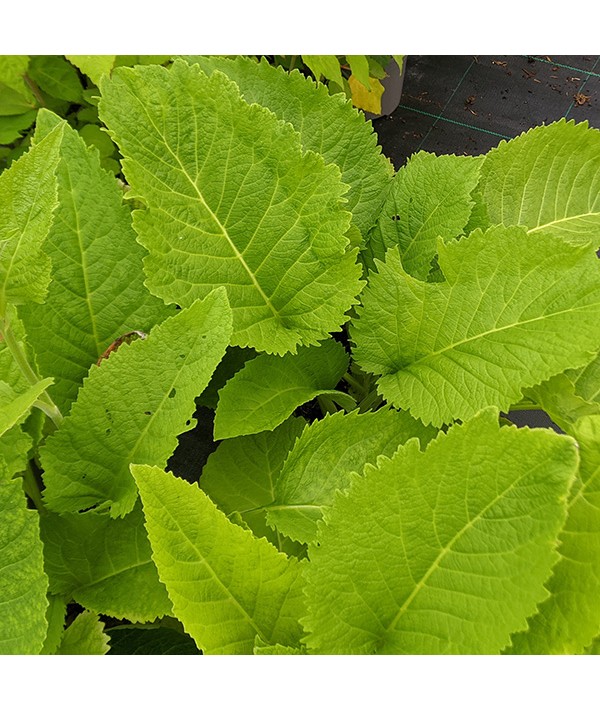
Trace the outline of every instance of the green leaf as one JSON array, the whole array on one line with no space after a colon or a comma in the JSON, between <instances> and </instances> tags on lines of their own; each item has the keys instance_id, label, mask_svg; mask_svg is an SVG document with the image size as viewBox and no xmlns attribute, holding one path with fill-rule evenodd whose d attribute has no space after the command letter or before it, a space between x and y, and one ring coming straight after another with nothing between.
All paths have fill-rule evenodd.
<instances>
[{"instance_id":1,"label":"green leaf","mask_svg":"<svg viewBox=\"0 0 600 711\"><path fill-rule=\"evenodd\" d=\"M103 655L108 652L110 639L104 631L104 625L94 613L86 610L76 617L74 621L66 628L60 645L55 654L60 655Z\"/></svg>"},{"instance_id":2,"label":"green leaf","mask_svg":"<svg viewBox=\"0 0 600 711\"><path fill-rule=\"evenodd\" d=\"M55 434L48 438L40 453L46 488L44 494L48 507L55 512L76 512L85 508L110 505L112 516L121 516L131 511L137 497L137 491L129 470L129 463L146 463L164 466L176 447L178 434L191 429L196 396L207 384L229 341L231 330L231 314L224 289L220 289L154 327L147 339L124 344L99 367L94 366L82 387L69 415Z\"/></svg>"},{"instance_id":3,"label":"green leaf","mask_svg":"<svg viewBox=\"0 0 600 711\"><path fill-rule=\"evenodd\" d=\"M14 426L0 437L0 459L4 459L11 475L20 473L25 470L28 459L29 452L32 446L32 438L18 426Z\"/></svg>"},{"instance_id":4,"label":"green leaf","mask_svg":"<svg viewBox=\"0 0 600 711\"><path fill-rule=\"evenodd\" d=\"M265 507L275 500L275 486L285 460L306 423L302 418L291 417L273 431L234 438L221 443L215 452L211 454L202 471L200 486L226 515L237 523L241 519L257 537L265 537L279 550L288 554L299 554L302 548L267 526Z\"/></svg>"},{"instance_id":5,"label":"green leaf","mask_svg":"<svg viewBox=\"0 0 600 711\"><path fill-rule=\"evenodd\" d=\"M582 369L565 371L565 375L570 379L573 384L576 394L585 400L591 402L600 403L600 355L599 355Z\"/></svg>"},{"instance_id":6,"label":"green leaf","mask_svg":"<svg viewBox=\"0 0 600 711\"><path fill-rule=\"evenodd\" d=\"M48 625L48 631L42 648L39 654L46 655L51 655L56 653L60 645L63 636L66 612L66 601L60 596L52 595L48 595L48 607L46 611L46 618Z\"/></svg>"},{"instance_id":7,"label":"green leaf","mask_svg":"<svg viewBox=\"0 0 600 711\"><path fill-rule=\"evenodd\" d=\"M366 463L375 463L379 455L392 456L400 445L417 436L424 446L437 434L434 428L426 427L406 413L387 409L377 411L358 415L357 411L348 414L338 413L315 422L306 428L296 442L275 483L274 494L266 509L268 523L273 526L281 533L295 540L306 543L314 541L317 533L317 523L322 517L324 509L332 504L336 491L345 491L350 484L353 472L362 473Z\"/></svg>"},{"instance_id":8,"label":"green leaf","mask_svg":"<svg viewBox=\"0 0 600 711\"><path fill-rule=\"evenodd\" d=\"M310 70L314 76L316 80L320 81L322 76L326 81L330 81L342 87L343 83L339 59L334 55L302 55L302 60Z\"/></svg>"},{"instance_id":9,"label":"green leaf","mask_svg":"<svg viewBox=\"0 0 600 711\"><path fill-rule=\"evenodd\" d=\"M280 553L268 542L230 522L199 488L154 467L132 465L132 471L139 488L155 563L172 600L174 613L201 650L209 654L252 654L257 634L267 644L298 645L301 629L298 619L303 613L301 563Z\"/></svg>"},{"instance_id":10,"label":"green leaf","mask_svg":"<svg viewBox=\"0 0 600 711\"><path fill-rule=\"evenodd\" d=\"M112 55L65 55L67 59L83 73L87 75L97 86L102 76L110 73L114 65L116 56Z\"/></svg>"},{"instance_id":11,"label":"green leaf","mask_svg":"<svg viewBox=\"0 0 600 711\"><path fill-rule=\"evenodd\" d=\"M63 413L67 412L90 368L116 339L133 330L148 332L152 326L173 312L158 299L150 295L144 285L142 262L144 250L136 241L131 222L130 210L123 204L122 193L115 180L101 168L97 154L87 149L84 142L73 129L65 125L57 171L59 205L43 250L52 260L52 280L44 306L25 307L20 312L26 327L29 342L35 351L37 364L42 374L52 376L56 383L49 392ZM50 112L42 110L39 115L36 132L36 141L42 140L63 122Z\"/></svg>"},{"instance_id":12,"label":"green leaf","mask_svg":"<svg viewBox=\"0 0 600 711\"><path fill-rule=\"evenodd\" d=\"M585 244L593 240L596 247L600 246L598 231L600 224L600 131L588 128L587 120L578 124L562 119L554 124L534 128L508 142L503 141L487 155L483 164L480 189L488 212L490 224L525 225L531 234L550 233L574 243Z\"/></svg>"},{"instance_id":13,"label":"green leaf","mask_svg":"<svg viewBox=\"0 0 600 711\"><path fill-rule=\"evenodd\" d=\"M247 361L256 357L257 353L252 349L244 349L234 346L230 346L216 369L209 384L197 400L197 404L215 410L217 406L219 397L219 392L226 382L234 376L243 366Z\"/></svg>"},{"instance_id":14,"label":"green leaf","mask_svg":"<svg viewBox=\"0 0 600 711\"><path fill-rule=\"evenodd\" d=\"M194 642L189 636L171 628L137 628L118 627L107 630L110 640L110 648L109 655L117 654L122 655L199 655L200 653Z\"/></svg>"},{"instance_id":15,"label":"green leaf","mask_svg":"<svg viewBox=\"0 0 600 711\"><path fill-rule=\"evenodd\" d=\"M28 509L20 480L9 480L11 473L4 461L0 459L0 599L2 603L2 614L0 618L0 654L38 654L41 650L47 633L46 609L48 604L46 596L48 580L43 567L43 551L39 533L38 513Z\"/></svg>"},{"instance_id":16,"label":"green leaf","mask_svg":"<svg viewBox=\"0 0 600 711\"><path fill-rule=\"evenodd\" d=\"M488 409L466 424L453 426L447 434L442 434L422 453L413 439L391 459L381 458L376 467L368 466L363 477L356 476L348 493L338 495L320 525L318 544L310 546L306 590L308 614L303 622L309 633L305 639L309 649L319 653L440 654L497 654L508 643L511 632L526 628L526 620L548 594L543 585L558 557L554 547L566 513L565 499L577 467L577 451L572 440L549 431L499 427L497 411Z\"/></svg>"},{"instance_id":17,"label":"green leaf","mask_svg":"<svg viewBox=\"0 0 600 711\"><path fill-rule=\"evenodd\" d=\"M288 354L282 357L263 354L250 361L228 381L221 390L215 418L214 431L215 439L223 439L256 433L266 430L272 430L284 421L297 407L322 394L330 394L347 370L349 359L344 347L339 343L330 339L318 346L300 348L297 354Z\"/></svg>"},{"instance_id":18,"label":"green leaf","mask_svg":"<svg viewBox=\"0 0 600 711\"><path fill-rule=\"evenodd\" d=\"M22 114L14 116L0 116L0 144L9 144L21 137L22 132L29 128L34 122L38 112L33 110Z\"/></svg>"},{"instance_id":19,"label":"green leaf","mask_svg":"<svg viewBox=\"0 0 600 711\"><path fill-rule=\"evenodd\" d=\"M50 261L41 248L51 226L57 202L56 178L54 173L58 160L58 151L64 128L62 123L0 175L0 318L4 317L7 303L20 304L30 301L40 303L44 300L50 279Z\"/></svg>"},{"instance_id":20,"label":"green leaf","mask_svg":"<svg viewBox=\"0 0 600 711\"><path fill-rule=\"evenodd\" d=\"M560 560L553 570L552 578L545 584L551 596L541 604L537 613L529 622L529 630L513 637L511 654L582 654L584 650L600 632L600 608L598 604L600 597L600 414L580 418L573 428L573 434L578 441L581 461L579 474L572 488L568 503L568 514L566 522L559 534L559 546Z\"/></svg>"},{"instance_id":21,"label":"green leaf","mask_svg":"<svg viewBox=\"0 0 600 711\"><path fill-rule=\"evenodd\" d=\"M25 79L30 59L29 55L0 55L0 82L5 85L10 87L15 91L24 96L26 100L32 100L33 97Z\"/></svg>"},{"instance_id":22,"label":"green leaf","mask_svg":"<svg viewBox=\"0 0 600 711\"><path fill-rule=\"evenodd\" d=\"M0 82L0 117L5 117L25 114L30 112L35 107L34 103L22 94L4 83Z\"/></svg>"},{"instance_id":23,"label":"green leaf","mask_svg":"<svg viewBox=\"0 0 600 711\"><path fill-rule=\"evenodd\" d=\"M399 170L395 177L375 229L370 235L367 250L370 257L383 260L387 249L398 245L405 271L418 279L426 280L433 258L437 252L437 242L440 237L446 242L460 236L466 226L474 203L470 195L477 185L482 159L465 156L448 155L440 156L420 151L411 157L406 165Z\"/></svg>"},{"instance_id":24,"label":"green leaf","mask_svg":"<svg viewBox=\"0 0 600 711\"><path fill-rule=\"evenodd\" d=\"M148 622L171 613L171 604L151 557L151 551L145 530L141 506L136 506L132 512L121 519L112 519L109 515L90 512L79 514L47 514L41 517L41 534L44 545L46 571L50 580L50 591L64 596L95 612L136 622Z\"/></svg>"},{"instance_id":25,"label":"green leaf","mask_svg":"<svg viewBox=\"0 0 600 711\"><path fill-rule=\"evenodd\" d=\"M16 424L22 422L29 412L31 408L39 397L48 387L52 383L52 379L47 378L30 387L28 390L20 394L15 393L13 389L6 383L0 380L0 437Z\"/></svg>"},{"instance_id":26,"label":"green leaf","mask_svg":"<svg viewBox=\"0 0 600 711\"><path fill-rule=\"evenodd\" d=\"M589 415L600 413L600 402L589 402L577 395L573 381L564 373L560 373L541 384L524 391L525 396L542 407L542 408L560 428L569 434L573 434L573 426L580 418Z\"/></svg>"},{"instance_id":27,"label":"green leaf","mask_svg":"<svg viewBox=\"0 0 600 711\"><path fill-rule=\"evenodd\" d=\"M244 99L249 103L257 103L271 110L280 119L291 123L299 134L303 149L320 153L326 162L336 164L341 172L343 182L348 184L347 207L352 213L353 225L364 234L372 226L379 214L393 171L389 161L382 153L372 126L342 95L331 95L323 85L317 84L297 71L289 73L264 61L257 62L245 57L239 57L234 60L221 57L199 57L186 57L189 63L198 63L201 69L209 75L216 70L221 71L237 83Z\"/></svg>"},{"instance_id":28,"label":"green leaf","mask_svg":"<svg viewBox=\"0 0 600 711\"><path fill-rule=\"evenodd\" d=\"M495 405L503 411L520 400L523 388L535 385L568 368L579 367L589 362L600 345L600 270L597 257L591 247L577 247L546 233L527 234L523 228L498 226L446 244L438 242L439 265L447 281L429 284L414 279L403 270L398 252L389 250L386 263L379 265L364 296L359 319L351 332L357 345L355 352L356 362L367 371L381 376L377 389L391 403L436 426L458 419L466 420L484 406Z\"/></svg>"},{"instance_id":29,"label":"green leaf","mask_svg":"<svg viewBox=\"0 0 600 711\"><path fill-rule=\"evenodd\" d=\"M369 63L367 57L364 55L346 55L346 58L350 67L352 75L368 90L370 90L370 82Z\"/></svg>"},{"instance_id":30,"label":"green leaf","mask_svg":"<svg viewBox=\"0 0 600 711\"><path fill-rule=\"evenodd\" d=\"M178 59L169 70L158 66L116 69L111 80L102 79L100 114L124 156L123 170L132 189L129 194L143 203L147 209L134 211L134 225L140 242L151 252L145 261L148 288L167 302L185 306L220 284L226 286L234 314L234 333L231 345L250 346L278 354L296 350L296 346L316 343L350 317L346 314L361 287L355 252L346 251L350 214L343 209L341 198L346 189L335 166L326 166L321 157L310 152L303 154L299 137L290 125L281 122L268 110L241 100L237 86L218 72L209 78L196 67Z\"/></svg>"},{"instance_id":31,"label":"green leaf","mask_svg":"<svg viewBox=\"0 0 600 711\"><path fill-rule=\"evenodd\" d=\"M43 91L48 93L51 97L72 103L83 103L82 88L77 71L64 57L58 56L38 55L31 58L28 72L31 77Z\"/></svg>"},{"instance_id":32,"label":"green leaf","mask_svg":"<svg viewBox=\"0 0 600 711\"><path fill-rule=\"evenodd\" d=\"M87 146L93 146L97 149L101 159L110 157L115 153L116 147L106 132L101 129L98 125L92 124L85 124L78 132L81 137Z\"/></svg>"},{"instance_id":33,"label":"green leaf","mask_svg":"<svg viewBox=\"0 0 600 711\"><path fill-rule=\"evenodd\" d=\"M256 655L295 655L306 654L306 650L302 647L296 647L284 646L279 644L273 645L266 644L257 636L253 652Z\"/></svg>"}]
</instances>

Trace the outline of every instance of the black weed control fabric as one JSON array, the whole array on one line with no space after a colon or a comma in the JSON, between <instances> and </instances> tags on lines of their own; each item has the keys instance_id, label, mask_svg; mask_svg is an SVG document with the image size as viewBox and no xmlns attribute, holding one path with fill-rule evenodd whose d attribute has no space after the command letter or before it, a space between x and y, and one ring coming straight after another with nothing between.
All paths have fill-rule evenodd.
<instances>
[{"instance_id":1,"label":"black weed control fabric","mask_svg":"<svg viewBox=\"0 0 600 711\"><path fill-rule=\"evenodd\" d=\"M415 151L424 150L438 154L449 153L476 155L486 152L501 140L511 138L536 125L552 122L564 117L578 121L587 120L592 127L600 128L600 56L414 56L408 58L400 106L388 117L375 120L374 125L384 152L398 169Z\"/></svg>"}]
</instances>

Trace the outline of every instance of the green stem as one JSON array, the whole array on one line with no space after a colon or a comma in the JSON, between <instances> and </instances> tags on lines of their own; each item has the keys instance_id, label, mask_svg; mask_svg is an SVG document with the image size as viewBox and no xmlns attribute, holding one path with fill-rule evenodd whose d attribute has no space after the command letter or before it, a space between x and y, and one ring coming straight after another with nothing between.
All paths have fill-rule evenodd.
<instances>
[{"instance_id":1,"label":"green stem","mask_svg":"<svg viewBox=\"0 0 600 711\"><path fill-rule=\"evenodd\" d=\"M6 345L17 365L30 385L35 385L41 380L32 368L28 360L21 343L15 337L11 328L6 319L0 319L0 334L3 335ZM48 394L45 391L34 404L42 410L51 420L58 429L63 419L59 409Z\"/></svg>"},{"instance_id":2,"label":"green stem","mask_svg":"<svg viewBox=\"0 0 600 711\"><path fill-rule=\"evenodd\" d=\"M323 415L328 414L334 414L338 412L338 409L330 397L324 395L320 395L316 398L320 408Z\"/></svg>"}]
</instances>

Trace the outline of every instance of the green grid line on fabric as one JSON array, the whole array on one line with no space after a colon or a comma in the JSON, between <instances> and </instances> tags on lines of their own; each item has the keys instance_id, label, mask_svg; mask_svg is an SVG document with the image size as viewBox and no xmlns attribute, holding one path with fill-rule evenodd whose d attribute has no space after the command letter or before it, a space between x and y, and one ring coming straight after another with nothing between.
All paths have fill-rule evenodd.
<instances>
[{"instance_id":1,"label":"green grid line on fabric","mask_svg":"<svg viewBox=\"0 0 600 711\"><path fill-rule=\"evenodd\" d=\"M525 58L532 59L554 66L563 68L571 70L580 73L585 74L589 77L600 77L600 73L593 71L596 67L598 63L598 57L591 70L582 69L558 62L549 62L546 58L532 55L520 55Z\"/></svg>"},{"instance_id":2,"label":"green grid line on fabric","mask_svg":"<svg viewBox=\"0 0 600 711\"><path fill-rule=\"evenodd\" d=\"M479 127L462 122L442 116L401 104L398 107L406 110L425 115L445 122L454 124L469 129L506 139L510 139L514 136L499 133L491 130ZM425 140L426 136L421 143Z\"/></svg>"},{"instance_id":3,"label":"green grid line on fabric","mask_svg":"<svg viewBox=\"0 0 600 711\"><path fill-rule=\"evenodd\" d=\"M582 93L584 89L591 77L599 77L600 75L595 73L590 73L585 80L579 89L579 93ZM575 105L575 100L573 99L567 110L564 115L566 119ZM600 60L600 57L596 57L596 61L594 62L593 69L597 66Z\"/></svg>"},{"instance_id":4,"label":"green grid line on fabric","mask_svg":"<svg viewBox=\"0 0 600 711\"><path fill-rule=\"evenodd\" d=\"M442 116L451 102L462 83L473 66L475 62L471 60L470 64L465 70L442 109L439 115L429 114L423 111L423 114L432 116L436 119L423 138L417 149L417 150L421 150L423 145L431 132L435 127L440 119L447 120L442 118Z\"/></svg>"}]
</instances>

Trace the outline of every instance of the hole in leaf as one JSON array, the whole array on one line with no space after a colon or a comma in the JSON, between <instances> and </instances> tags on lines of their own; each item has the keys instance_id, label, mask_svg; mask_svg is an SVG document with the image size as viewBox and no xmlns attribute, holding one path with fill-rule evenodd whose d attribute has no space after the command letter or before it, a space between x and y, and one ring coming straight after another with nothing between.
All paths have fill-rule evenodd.
<instances>
[{"instance_id":1,"label":"hole in leaf","mask_svg":"<svg viewBox=\"0 0 600 711\"><path fill-rule=\"evenodd\" d=\"M173 387L169 393L169 398L174 398L176 394L176 389L174 388Z\"/></svg>"},{"instance_id":2,"label":"hole in leaf","mask_svg":"<svg viewBox=\"0 0 600 711\"><path fill-rule=\"evenodd\" d=\"M150 416L152 415L152 412L150 411L145 411L144 414Z\"/></svg>"},{"instance_id":3,"label":"hole in leaf","mask_svg":"<svg viewBox=\"0 0 600 711\"><path fill-rule=\"evenodd\" d=\"M111 434L111 428L107 428L105 431L106 436Z\"/></svg>"}]
</instances>

